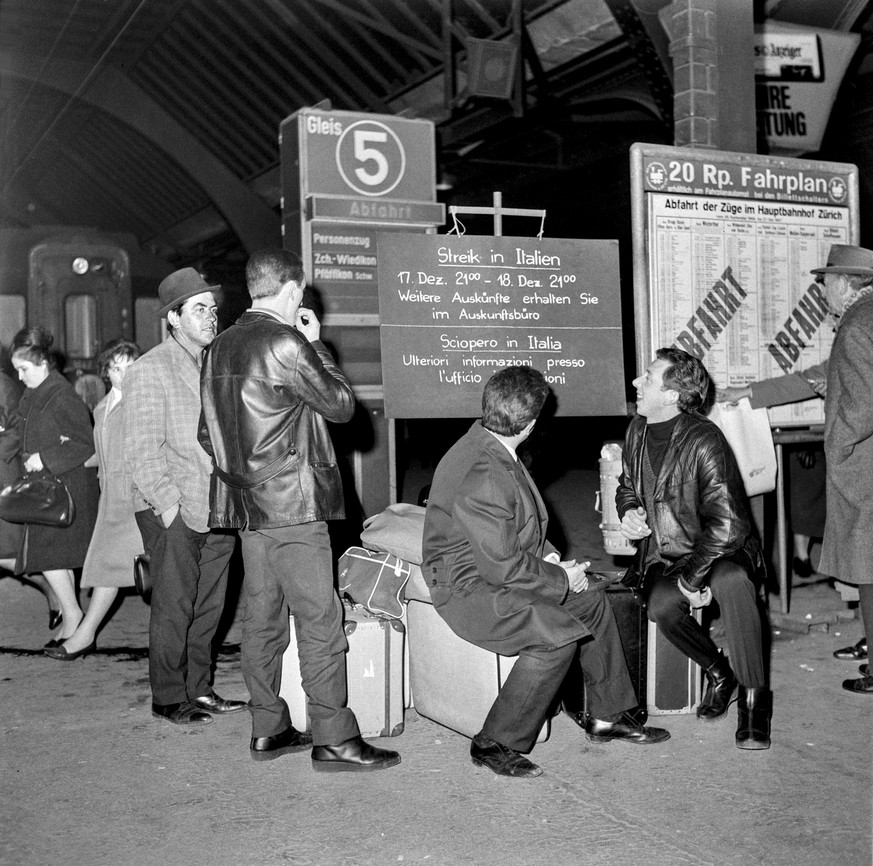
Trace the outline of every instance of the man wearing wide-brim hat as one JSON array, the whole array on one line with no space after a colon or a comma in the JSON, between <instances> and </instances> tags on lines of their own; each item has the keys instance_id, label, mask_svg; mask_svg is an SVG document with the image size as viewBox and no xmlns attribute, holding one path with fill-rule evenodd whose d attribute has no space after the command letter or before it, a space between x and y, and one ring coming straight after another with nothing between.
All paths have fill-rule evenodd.
<instances>
[{"instance_id":1,"label":"man wearing wide-brim hat","mask_svg":"<svg viewBox=\"0 0 873 866\"><path fill-rule=\"evenodd\" d=\"M873 251L856 246L832 245L826 265L812 271L823 286L829 309L837 321L837 328L828 366L825 404L826 520L819 571L858 586L861 615L867 636L873 631L873 498L873 327ZM861 677L843 681L843 688L854 693L873 694L873 679L866 664L860 669Z\"/></svg>"},{"instance_id":2,"label":"man wearing wide-brim hat","mask_svg":"<svg viewBox=\"0 0 873 866\"><path fill-rule=\"evenodd\" d=\"M167 276L159 285L160 316L167 316L168 338L138 359L129 369L124 382L125 457L134 483L134 508L149 566L152 586L149 637L149 668L153 715L182 725L207 724L213 720L211 713L228 713L245 709L245 702L221 699L212 689L212 643L224 606L229 561L235 545L234 534L209 530L208 521L211 461L196 439L201 408L199 384L203 353L217 335L216 293L218 286L208 284L194 268L183 268Z\"/></svg>"}]
</instances>

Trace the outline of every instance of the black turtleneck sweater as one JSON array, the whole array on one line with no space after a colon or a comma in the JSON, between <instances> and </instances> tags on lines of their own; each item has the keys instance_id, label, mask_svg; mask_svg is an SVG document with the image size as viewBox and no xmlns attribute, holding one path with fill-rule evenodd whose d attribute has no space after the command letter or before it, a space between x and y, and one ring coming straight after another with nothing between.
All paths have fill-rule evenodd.
<instances>
[{"instance_id":1,"label":"black turtleneck sweater","mask_svg":"<svg viewBox=\"0 0 873 866\"><path fill-rule=\"evenodd\" d=\"M681 416L681 413L666 421L647 424L646 449L650 465L656 479L659 473L675 426Z\"/></svg>"}]
</instances>

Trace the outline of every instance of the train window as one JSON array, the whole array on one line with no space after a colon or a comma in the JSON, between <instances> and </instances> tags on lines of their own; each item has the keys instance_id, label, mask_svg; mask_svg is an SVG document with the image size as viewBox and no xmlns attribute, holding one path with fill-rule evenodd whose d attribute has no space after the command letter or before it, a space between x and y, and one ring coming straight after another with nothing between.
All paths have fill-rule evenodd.
<instances>
[{"instance_id":1,"label":"train window","mask_svg":"<svg viewBox=\"0 0 873 866\"><path fill-rule=\"evenodd\" d=\"M0 346L8 349L14 336L26 323L26 304L24 295L0 295Z\"/></svg>"},{"instance_id":2,"label":"train window","mask_svg":"<svg viewBox=\"0 0 873 866\"><path fill-rule=\"evenodd\" d=\"M98 347L97 304L94 296L86 294L69 294L65 299L64 311L66 346L66 351L69 359L89 359L96 356Z\"/></svg>"}]
</instances>

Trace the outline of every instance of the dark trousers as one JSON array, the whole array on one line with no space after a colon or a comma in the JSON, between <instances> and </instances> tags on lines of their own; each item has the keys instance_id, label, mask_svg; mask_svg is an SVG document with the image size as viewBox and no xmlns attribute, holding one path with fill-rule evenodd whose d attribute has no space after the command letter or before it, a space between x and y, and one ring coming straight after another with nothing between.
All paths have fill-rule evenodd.
<instances>
[{"instance_id":1,"label":"dark trousers","mask_svg":"<svg viewBox=\"0 0 873 866\"><path fill-rule=\"evenodd\" d=\"M286 702L279 697L283 655L289 644L289 612L294 615L302 684L307 697L314 745L337 744L360 734L354 714L347 706L345 654L347 643L343 629L342 605L335 589L330 541L326 523L319 521L272 529L242 530L240 534L246 573L243 588L245 600L241 654L242 671L251 696L252 737L273 736L285 730L292 722Z\"/></svg>"},{"instance_id":2,"label":"dark trousers","mask_svg":"<svg viewBox=\"0 0 873 866\"><path fill-rule=\"evenodd\" d=\"M731 667L742 685L749 687L766 687L762 640L762 621L758 603L757 589L752 575L742 562L725 558L717 561L710 572L709 584L712 594L720 609ZM666 639L705 670L721 658L718 648L709 636L708 631L691 616L689 602L679 590L677 578L665 576L659 563L649 568L645 576L641 592L647 602L649 619L657 624Z\"/></svg>"},{"instance_id":3,"label":"dark trousers","mask_svg":"<svg viewBox=\"0 0 873 866\"><path fill-rule=\"evenodd\" d=\"M527 752L531 750L556 694L563 682L577 649L577 642L560 647L530 647L519 653L518 658L489 712L482 729L484 735L517 751ZM579 662L587 689L589 713L599 719L616 715L635 706L637 701L628 672L618 629L611 606L602 590L592 590L578 593L570 592L563 606L590 630L592 636L579 642Z\"/></svg>"},{"instance_id":4,"label":"dark trousers","mask_svg":"<svg viewBox=\"0 0 873 866\"><path fill-rule=\"evenodd\" d=\"M169 528L150 510L141 510L135 515L149 561L152 586L149 632L149 672L153 703L164 705L183 702L211 693L213 651L212 642L224 607L229 563L235 544L235 534L227 532L198 532L189 528L179 513Z\"/></svg>"}]
</instances>

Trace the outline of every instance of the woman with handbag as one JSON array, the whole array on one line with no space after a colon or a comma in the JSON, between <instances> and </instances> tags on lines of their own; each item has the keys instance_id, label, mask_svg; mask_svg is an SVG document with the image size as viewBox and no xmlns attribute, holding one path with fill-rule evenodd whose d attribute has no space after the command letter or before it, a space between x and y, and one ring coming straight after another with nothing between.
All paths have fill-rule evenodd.
<instances>
[{"instance_id":1,"label":"woman with handbag","mask_svg":"<svg viewBox=\"0 0 873 866\"><path fill-rule=\"evenodd\" d=\"M70 661L94 649L97 631L117 597L119 588L134 585L133 572L134 558L143 552L142 539L135 518L131 493L132 483L124 461L124 437L121 387L126 371L140 355L139 346L128 340L121 338L109 342L103 349L98 360L101 377L111 385L110 391L94 408L94 442L100 489L97 520L82 571L81 587L93 587L90 601L84 617L73 635L59 646L46 648L44 653L55 660Z\"/></svg>"},{"instance_id":2,"label":"woman with handbag","mask_svg":"<svg viewBox=\"0 0 873 866\"><path fill-rule=\"evenodd\" d=\"M21 392L16 381L4 372L0 372L0 490L15 482L22 475L19 457L19 434L17 409ZM0 519L0 568L13 573L23 530L21 524L13 523ZM42 573L30 576L19 576L23 581L37 587L47 599L49 611L49 629L54 630L63 621L58 601Z\"/></svg>"},{"instance_id":3,"label":"woman with handbag","mask_svg":"<svg viewBox=\"0 0 873 866\"><path fill-rule=\"evenodd\" d=\"M51 364L52 334L40 327L22 329L13 338L11 349L12 363L26 389L17 408L21 417L19 430L20 456L25 472L57 476L66 486L75 507L75 518L67 528L26 522L14 569L16 574L42 572L58 599L63 618L56 645L73 635L83 617L76 593L73 570L83 565L95 521L99 494L95 474L84 465L94 451L90 417L86 406L69 383Z\"/></svg>"}]
</instances>

